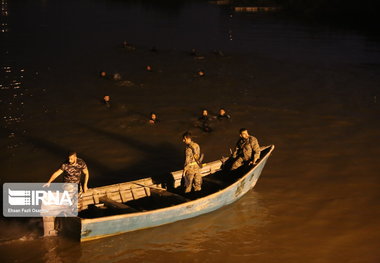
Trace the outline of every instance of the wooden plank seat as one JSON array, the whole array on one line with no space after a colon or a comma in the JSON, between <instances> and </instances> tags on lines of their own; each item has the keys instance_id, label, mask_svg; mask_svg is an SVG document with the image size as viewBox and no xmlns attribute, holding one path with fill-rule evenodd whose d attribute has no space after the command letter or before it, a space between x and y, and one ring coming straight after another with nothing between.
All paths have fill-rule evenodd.
<instances>
[{"instance_id":1,"label":"wooden plank seat","mask_svg":"<svg viewBox=\"0 0 380 263\"><path fill-rule=\"evenodd\" d=\"M169 197L179 200L177 201L186 202L191 201L191 199L189 199L181 195L171 192L170 192L165 189L154 188L150 188L150 190L151 194L155 194L164 197Z\"/></svg>"},{"instance_id":2,"label":"wooden plank seat","mask_svg":"<svg viewBox=\"0 0 380 263\"><path fill-rule=\"evenodd\" d=\"M99 198L99 202L103 203L103 204L109 208L114 209L123 210L127 212L137 212L139 211L134 208L125 204L118 202L115 201L111 199L104 196Z\"/></svg>"},{"instance_id":3,"label":"wooden plank seat","mask_svg":"<svg viewBox=\"0 0 380 263\"><path fill-rule=\"evenodd\" d=\"M215 178L209 177L203 177L202 179L204 182L209 183L220 186L221 187L225 187L226 185L226 183L222 181Z\"/></svg>"}]
</instances>

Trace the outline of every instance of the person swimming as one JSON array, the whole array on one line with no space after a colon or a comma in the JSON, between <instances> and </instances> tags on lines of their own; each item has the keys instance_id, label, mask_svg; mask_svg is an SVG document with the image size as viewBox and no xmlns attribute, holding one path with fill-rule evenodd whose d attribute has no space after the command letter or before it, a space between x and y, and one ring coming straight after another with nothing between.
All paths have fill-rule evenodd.
<instances>
[{"instance_id":1,"label":"person swimming","mask_svg":"<svg viewBox=\"0 0 380 263\"><path fill-rule=\"evenodd\" d=\"M149 122L149 124L157 124L159 121L156 113L152 112L151 111Z\"/></svg>"},{"instance_id":2,"label":"person swimming","mask_svg":"<svg viewBox=\"0 0 380 263\"><path fill-rule=\"evenodd\" d=\"M217 119L220 120L230 119L232 117L228 114L227 114L225 109L224 108L220 108L219 111L219 115L218 113Z\"/></svg>"},{"instance_id":3,"label":"person swimming","mask_svg":"<svg viewBox=\"0 0 380 263\"><path fill-rule=\"evenodd\" d=\"M215 49L213 52L214 54L220 56L224 56L224 53L220 50Z\"/></svg>"},{"instance_id":4,"label":"person swimming","mask_svg":"<svg viewBox=\"0 0 380 263\"><path fill-rule=\"evenodd\" d=\"M120 74L118 73L114 73L112 77L112 79L116 81L120 81L122 78Z\"/></svg>"},{"instance_id":5,"label":"person swimming","mask_svg":"<svg viewBox=\"0 0 380 263\"><path fill-rule=\"evenodd\" d=\"M202 111L202 115L198 118L199 124L198 122L198 127L205 132L211 132L212 130L212 128L210 126L210 120L211 120L208 114L208 110L207 109L203 109Z\"/></svg>"},{"instance_id":6,"label":"person swimming","mask_svg":"<svg viewBox=\"0 0 380 263\"><path fill-rule=\"evenodd\" d=\"M123 47L128 50L131 51L133 51L137 48L126 41L123 42Z\"/></svg>"},{"instance_id":7,"label":"person swimming","mask_svg":"<svg viewBox=\"0 0 380 263\"><path fill-rule=\"evenodd\" d=\"M202 69L198 71L197 74L199 77L204 77L205 75L205 71Z\"/></svg>"},{"instance_id":8,"label":"person swimming","mask_svg":"<svg viewBox=\"0 0 380 263\"><path fill-rule=\"evenodd\" d=\"M111 107L110 100L110 96L109 95L105 95L103 98L103 101L107 108L110 108Z\"/></svg>"},{"instance_id":9,"label":"person swimming","mask_svg":"<svg viewBox=\"0 0 380 263\"><path fill-rule=\"evenodd\" d=\"M192 48L189 54L195 58L196 59L200 60L205 59L205 57L199 54L197 50L194 48Z\"/></svg>"},{"instance_id":10,"label":"person swimming","mask_svg":"<svg viewBox=\"0 0 380 263\"><path fill-rule=\"evenodd\" d=\"M198 54L195 48L192 48L190 52L190 55L193 56L198 56Z\"/></svg>"},{"instance_id":11,"label":"person swimming","mask_svg":"<svg viewBox=\"0 0 380 263\"><path fill-rule=\"evenodd\" d=\"M207 109L203 109L202 111L202 115L197 119L200 121L209 121L208 111Z\"/></svg>"},{"instance_id":12,"label":"person swimming","mask_svg":"<svg viewBox=\"0 0 380 263\"><path fill-rule=\"evenodd\" d=\"M102 78L107 78L107 73L104 71L100 71L99 76Z\"/></svg>"}]
</instances>

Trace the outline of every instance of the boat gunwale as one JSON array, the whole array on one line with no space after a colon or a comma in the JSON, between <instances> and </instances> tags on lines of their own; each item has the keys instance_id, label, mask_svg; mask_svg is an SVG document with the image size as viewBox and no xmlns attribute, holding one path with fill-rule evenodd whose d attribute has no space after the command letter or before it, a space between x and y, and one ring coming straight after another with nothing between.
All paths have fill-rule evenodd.
<instances>
[{"instance_id":1,"label":"boat gunwale","mask_svg":"<svg viewBox=\"0 0 380 263\"><path fill-rule=\"evenodd\" d=\"M79 217L82 224L88 224L106 221L113 220L117 220L123 218L133 217L150 214L156 213L159 211L161 212L165 210L170 210L177 209L183 206L187 206L196 202L202 201L205 199L214 198L215 196L223 194L238 184L243 180L263 162L268 159L275 147L274 145L269 145L270 149L263 159L262 159L251 169L247 172L242 177L232 184L214 193L205 196L198 199L193 200L176 205L147 211L138 212L123 214L107 216L96 218L88 218L84 219Z\"/></svg>"}]
</instances>

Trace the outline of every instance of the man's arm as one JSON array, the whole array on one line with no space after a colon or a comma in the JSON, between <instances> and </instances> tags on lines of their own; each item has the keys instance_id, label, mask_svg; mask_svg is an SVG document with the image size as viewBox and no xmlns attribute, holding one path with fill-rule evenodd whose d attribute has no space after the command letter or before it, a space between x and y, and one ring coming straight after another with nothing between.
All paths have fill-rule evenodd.
<instances>
[{"instance_id":1,"label":"man's arm","mask_svg":"<svg viewBox=\"0 0 380 263\"><path fill-rule=\"evenodd\" d=\"M52 181L53 182L61 173L62 175L63 171L62 169L58 169L57 171L52 174L49 180L46 184L43 185L43 187L49 187Z\"/></svg>"},{"instance_id":2,"label":"man's arm","mask_svg":"<svg viewBox=\"0 0 380 263\"><path fill-rule=\"evenodd\" d=\"M240 150L240 145L241 147L240 142L241 140L239 139L236 144L234 151L232 154L232 158L237 158L238 154Z\"/></svg>"},{"instance_id":3,"label":"man's arm","mask_svg":"<svg viewBox=\"0 0 380 263\"><path fill-rule=\"evenodd\" d=\"M185 159L184 168L186 168L193 160L193 159L192 156L193 158L192 149L191 151L190 147L186 147L185 154Z\"/></svg>"},{"instance_id":4,"label":"man's arm","mask_svg":"<svg viewBox=\"0 0 380 263\"><path fill-rule=\"evenodd\" d=\"M251 142L252 148L253 151L255 152L253 160L253 164L257 163L256 162L260 157L260 147L258 141L255 137L253 137Z\"/></svg>"},{"instance_id":5,"label":"man's arm","mask_svg":"<svg viewBox=\"0 0 380 263\"><path fill-rule=\"evenodd\" d=\"M83 187L83 191L85 192L89 189L88 188L89 172L87 168L86 168L82 170L84 171L83 172L85 175L84 183Z\"/></svg>"}]
</instances>

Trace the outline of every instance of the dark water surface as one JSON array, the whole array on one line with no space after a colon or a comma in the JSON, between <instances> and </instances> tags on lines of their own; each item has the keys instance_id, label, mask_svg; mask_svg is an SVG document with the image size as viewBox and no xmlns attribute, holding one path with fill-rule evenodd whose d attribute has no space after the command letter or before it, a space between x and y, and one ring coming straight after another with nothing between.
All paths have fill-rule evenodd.
<instances>
[{"instance_id":1,"label":"dark water surface","mask_svg":"<svg viewBox=\"0 0 380 263\"><path fill-rule=\"evenodd\" d=\"M379 175L380 111L380 38L347 30L301 24L268 14L233 13L229 7L203 2L179 2L158 4L153 1L20 1L2 0L0 80L1 120L0 182L45 182L60 165L69 149L76 150L89 166L91 187L180 170L183 160L183 147L180 137L185 130L192 129L208 162L227 155L236 141L238 128L247 127L262 145L275 144L276 148L268 162L256 187L238 202L210 214L160 227L81 244L61 238L40 238L40 220L3 218L0 222L0 262L272 262L380 262L380 179ZM225 107L233 117L230 123L213 123L214 132L206 134L194 127L193 123L204 106L215 114L219 107ZM100 70L122 75L122 81L105 80L97 77ZM162 123L154 127L147 125L147 117L152 110L158 113ZM104 95L111 96L111 109L107 108L100 102ZM190 48L196 48L204 59L197 59L189 55ZM124 39L134 45L136 50L123 49ZM202 79L195 74L201 68L207 73ZM147 65L153 66L153 72L145 71ZM149 51L154 46L159 52Z\"/></svg>"}]
</instances>

